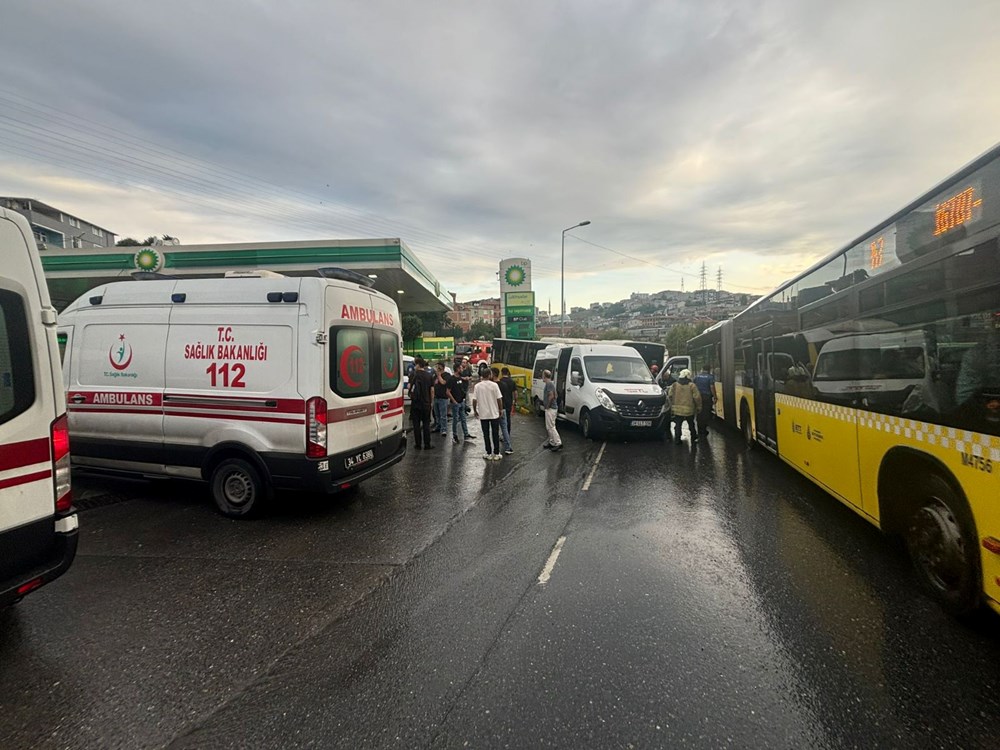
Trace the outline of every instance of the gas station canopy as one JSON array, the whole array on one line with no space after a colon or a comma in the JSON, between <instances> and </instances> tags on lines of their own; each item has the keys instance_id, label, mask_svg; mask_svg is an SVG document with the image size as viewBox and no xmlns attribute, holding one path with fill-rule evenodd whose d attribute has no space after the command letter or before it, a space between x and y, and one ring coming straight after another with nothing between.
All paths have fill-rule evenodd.
<instances>
[{"instance_id":1,"label":"gas station canopy","mask_svg":"<svg viewBox=\"0 0 1000 750\"><path fill-rule=\"evenodd\" d=\"M198 245L160 245L145 247L116 247L81 250L77 249L47 248L41 251L42 263L53 303L60 310L93 287L112 281L127 280L138 272L157 273L167 277L204 278L221 277L228 271L265 269L289 276L314 276L321 267L341 267L372 277L375 288L397 301L401 313L437 312L451 309L451 298L441 287L440 283L399 238L382 239L328 240Z\"/></svg>"}]
</instances>

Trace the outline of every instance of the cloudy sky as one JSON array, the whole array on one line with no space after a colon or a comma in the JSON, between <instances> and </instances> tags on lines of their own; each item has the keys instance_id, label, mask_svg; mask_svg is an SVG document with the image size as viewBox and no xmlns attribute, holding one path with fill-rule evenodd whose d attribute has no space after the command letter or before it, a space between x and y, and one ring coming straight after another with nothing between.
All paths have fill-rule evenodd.
<instances>
[{"instance_id":1,"label":"cloudy sky","mask_svg":"<svg viewBox=\"0 0 1000 750\"><path fill-rule=\"evenodd\" d=\"M460 300L497 294L496 265L503 256L531 257L539 306L559 308L560 230L587 219L593 224L567 235L567 306L619 299L633 292L697 287L703 261L713 287L720 266L725 289L762 292L859 235L1000 140L1000 11L995 0L725 0L514 2L333 0L65 1L5 0L0 24L0 194L36 197L125 235L171 234L192 243L400 236Z\"/></svg>"}]
</instances>

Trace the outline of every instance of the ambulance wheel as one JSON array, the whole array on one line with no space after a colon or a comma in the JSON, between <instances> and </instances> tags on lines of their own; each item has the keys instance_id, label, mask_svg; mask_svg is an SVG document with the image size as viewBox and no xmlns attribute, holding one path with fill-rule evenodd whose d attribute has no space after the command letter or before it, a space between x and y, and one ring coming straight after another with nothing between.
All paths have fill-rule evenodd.
<instances>
[{"instance_id":1,"label":"ambulance wheel","mask_svg":"<svg viewBox=\"0 0 1000 750\"><path fill-rule=\"evenodd\" d=\"M222 461L214 468L211 478L212 493L218 508L222 514L232 518L244 518L257 514L270 496L270 490L263 480L258 470L252 464L242 459L230 458Z\"/></svg>"}]
</instances>

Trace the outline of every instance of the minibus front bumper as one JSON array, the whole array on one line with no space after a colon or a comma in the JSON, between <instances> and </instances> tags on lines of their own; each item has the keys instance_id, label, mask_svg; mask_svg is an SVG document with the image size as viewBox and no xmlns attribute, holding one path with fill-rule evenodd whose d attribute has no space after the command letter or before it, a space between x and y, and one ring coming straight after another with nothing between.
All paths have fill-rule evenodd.
<instances>
[{"instance_id":1,"label":"minibus front bumper","mask_svg":"<svg viewBox=\"0 0 1000 750\"><path fill-rule=\"evenodd\" d=\"M591 410L591 417L594 423L594 428L602 432L621 433L648 433L664 429L670 416L661 413L655 416L643 416L639 417L625 416L616 411L612 411L603 407L597 407Z\"/></svg>"}]
</instances>

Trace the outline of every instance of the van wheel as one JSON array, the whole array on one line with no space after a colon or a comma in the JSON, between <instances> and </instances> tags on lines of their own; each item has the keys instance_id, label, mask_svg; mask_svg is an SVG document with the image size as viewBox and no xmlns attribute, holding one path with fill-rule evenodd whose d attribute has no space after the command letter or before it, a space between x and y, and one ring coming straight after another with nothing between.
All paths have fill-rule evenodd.
<instances>
[{"instance_id":1,"label":"van wheel","mask_svg":"<svg viewBox=\"0 0 1000 750\"><path fill-rule=\"evenodd\" d=\"M756 441L754 437L752 424L749 407L745 401L741 405L741 427L745 443L748 449L752 449L755 445Z\"/></svg>"},{"instance_id":2,"label":"van wheel","mask_svg":"<svg viewBox=\"0 0 1000 750\"><path fill-rule=\"evenodd\" d=\"M594 428L590 412L585 410L581 413L580 420L580 428L582 435L585 439L594 439L595 437Z\"/></svg>"},{"instance_id":3,"label":"van wheel","mask_svg":"<svg viewBox=\"0 0 1000 750\"><path fill-rule=\"evenodd\" d=\"M244 459L231 458L224 460L213 470L211 480L212 493L218 508L222 514L232 518L245 518L259 513L262 507L270 497L270 488L266 485L257 469Z\"/></svg>"},{"instance_id":4,"label":"van wheel","mask_svg":"<svg viewBox=\"0 0 1000 750\"><path fill-rule=\"evenodd\" d=\"M540 417L544 417L544 412L541 401L538 397L533 397L533 404L536 416Z\"/></svg>"},{"instance_id":5,"label":"van wheel","mask_svg":"<svg viewBox=\"0 0 1000 750\"><path fill-rule=\"evenodd\" d=\"M979 607L981 586L978 553L973 524L964 504L950 484L938 474L930 473L911 479L908 492L915 508L907 523L904 536L917 576L924 588L952 615L961 617L972 613Z\"/></svg>"}]
</instances>

